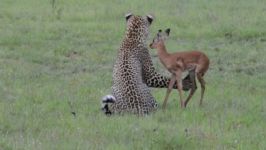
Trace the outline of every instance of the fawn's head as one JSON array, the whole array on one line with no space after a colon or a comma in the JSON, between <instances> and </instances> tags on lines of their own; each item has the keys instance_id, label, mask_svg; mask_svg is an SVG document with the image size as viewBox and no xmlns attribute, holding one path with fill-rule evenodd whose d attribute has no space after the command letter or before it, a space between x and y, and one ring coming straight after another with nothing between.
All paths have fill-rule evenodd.
<instances>
[{"instance_id":1,"label":"fawn's head","mask_svg":"<svg viewBox=\"0 0 266 150\"><path fill-rule=\"evenodd\" d=\"M152 49L156 48L161 44L163 44L165 40L169 37L170 32L170 28L166 29L163 33L161 29L159 30L158 31L158 32L153 39L152 43L150 44L150 48Z\"/></svg>"}]
</instances>

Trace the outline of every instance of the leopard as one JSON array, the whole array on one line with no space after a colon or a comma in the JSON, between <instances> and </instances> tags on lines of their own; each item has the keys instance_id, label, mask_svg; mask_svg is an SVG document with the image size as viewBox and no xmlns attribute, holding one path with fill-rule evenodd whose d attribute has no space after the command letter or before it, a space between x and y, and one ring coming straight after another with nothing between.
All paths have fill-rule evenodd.
<instances>
[{"instance_id":1,"label":"leopard","mask_svg":"<svg viewBox=\"0 0 266 150\"><path fill-rule=\"evenodd\" d=\"M117 57L113 69L113 80L112 91L110 95L107 95L102 98L102 109L106 115L119 114L123 114L127 113L140 115L141 116L149 114L154 111L158 108L158 104L154 98L151 93L150 88L167 88L170 81L168 77L163 76L155 71L151 56L147 47L146 41L147 41L149 33L149 29L154 19L153 15L140 16L129 13L125 15L126 23L126 32L123 39L122 43L118 51ZM183 90L187 91L190 89L192 84L189 75L182 80L183 86ZM192 70L189 74L193 74ZM173 88L177 88L175 84Z\"/></svg>"}]
</instances>

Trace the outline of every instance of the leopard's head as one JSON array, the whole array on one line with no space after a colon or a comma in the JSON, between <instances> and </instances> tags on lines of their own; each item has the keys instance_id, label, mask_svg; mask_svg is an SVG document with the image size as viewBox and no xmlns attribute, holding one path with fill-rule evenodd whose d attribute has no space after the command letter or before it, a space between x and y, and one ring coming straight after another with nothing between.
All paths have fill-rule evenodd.
<instances>
[{"instance_id":1,"label":"leopard's head","mask_svg":"<svg viewBox=\"0 0 266 150\"><path fill-rule=\"evenodd\" d=\"M127 29L126 34L127 38L132 40L136 42L140 42L141 43L146 42L147 37L148 39L149 28L152 22L154 17L152 15L140 16L133 15L132 13L129 13L125 15L126 20L127 24Z\"/></svg>"}]
</instances>

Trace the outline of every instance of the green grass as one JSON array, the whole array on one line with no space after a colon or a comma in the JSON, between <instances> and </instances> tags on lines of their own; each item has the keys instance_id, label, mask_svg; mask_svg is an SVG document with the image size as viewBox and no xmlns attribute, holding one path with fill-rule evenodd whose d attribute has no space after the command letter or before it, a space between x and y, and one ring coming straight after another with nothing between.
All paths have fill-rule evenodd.
<instances>
[{"instance_id":1,"label":"green grass","mask_svg":"<svg viewBox=\"0 0 266 150\"><path fill-rule=\"evenodd\" d=\"M7 150L19 149L23 150L38 149L122 149L218 149L261 150L266 149L266 103L265 99L266 79L266 27L266 2L262 0L233 0L217 1L205 0L199 1L195 0L143 1L138 2L134 1L114 0L115 1L95 0L86 1L78 0L54 0L41 1L31 0L0 0L0 145L0 149ZM186 110L181 110L178 106L178 95L176 91L172 92L169 101L167 110L164 114L160 107L155 114L144 117L138 117L130 115L107 117L100 111L100 101L101 97L111 92L112 78L112 67L125 30L125 23L124 14L129 11L139 15L154 14L156 18L151 27L149 42L159 28L171 28L171 37L166 44L169 51L175 51L200 49L210 57L211 63L210 68L206 76L207 87L203 107L198 107L200 93L198 89ZM166 89L152 89L152 93L161 105ZM152 58L158 72L169 75L159 62L157 57ZM152 55L156 55L156 51L151 51ZM75 118L70 112L76 112Z\"/></svg>"}]
</instances>

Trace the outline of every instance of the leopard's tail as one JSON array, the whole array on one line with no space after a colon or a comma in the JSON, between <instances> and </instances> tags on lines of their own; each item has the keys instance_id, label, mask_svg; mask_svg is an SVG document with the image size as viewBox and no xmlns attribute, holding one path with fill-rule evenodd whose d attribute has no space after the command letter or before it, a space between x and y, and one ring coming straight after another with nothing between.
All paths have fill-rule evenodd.
<instances>
[{"instance_id":1,"label":"leopard's tail","mask_svg":"<svg viewBox=\"0 0 266 150\"><path fill-rule=\"evenodd\" d=\"M101 109L106 115L110 115L113 113L110 111L109 104L111 103L115 103L116 99L113 95L107 95L103 97L101 102L102 104Z\"/></svg>"}]
</instances>

